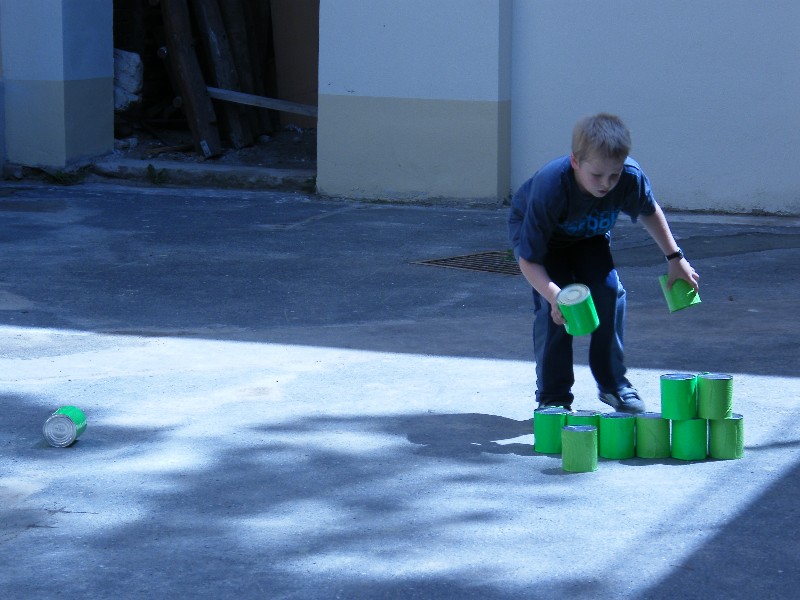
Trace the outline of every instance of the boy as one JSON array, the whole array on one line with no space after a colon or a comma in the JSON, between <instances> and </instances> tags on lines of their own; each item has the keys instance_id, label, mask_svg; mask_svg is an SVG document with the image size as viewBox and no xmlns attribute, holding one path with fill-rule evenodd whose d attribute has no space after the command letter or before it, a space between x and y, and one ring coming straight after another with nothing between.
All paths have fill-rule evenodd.
<instances>
[{"instance_id":1,"label":"boy","mask_svg":"<svg viewBox=\"0 0 800 600\"><path fill-rule=\"evenodd\" d=\"M638 218L665 256L668 266L668 286L678 278L685 279L697 291L699 278L676 243L663 213L653 196L648 179L638 164L628 156L631 144L630 133L622 121L614 115L601 113L580 120L574 128L571 154L549 162L524 183L513 197L508 226L511 243L523 274L533 288L534 312L534 350L536 365L538 407L561 406L570 410L573 400L571 389L574 383L572 339L563 326L565 321L555 301L562 287L572 283L582 283L589 287L600 322L599 326L590 336L589 363L601 401L622 412L637 413L644 411L644 403L625 375L623 345L626 293L620 281L610 253L610 231L621 211L635 222Z\"/></svg>"}]
</instances>

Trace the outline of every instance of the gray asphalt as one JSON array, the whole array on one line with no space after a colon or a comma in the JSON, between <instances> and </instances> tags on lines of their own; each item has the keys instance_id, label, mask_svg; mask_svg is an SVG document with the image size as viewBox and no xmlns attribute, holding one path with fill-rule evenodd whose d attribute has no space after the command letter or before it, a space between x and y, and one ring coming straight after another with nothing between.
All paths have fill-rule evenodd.
<instances>
[{"instance_id":1,"label":"gray asphalt","mask_svg":"<svg viewBox=\"0 0 800 600\"><path fill-rule=\"evenodd\" d=\"M800 485L800 421L797 417L800 314L800 218L668 214L674 233L702 278L701 305L670 314L657 283L664 261L640 225L620 222L614 233L617 263L629 295L626 355L630 377L652 410L659 410L659 375L677 371L718 371L734 375L734 411L745 415L745 457L740 460L604 460L594 473L564 473L560 456L534 453L530 291L520 276L426 265L419 261L506 250L505 209L358 203L293 192L89 184L57 187L21 182L0 185L0 407L0 598L252 598L287 599L790 598L800 589L800 545L796 531ZM48 447L40 432L46 417L63 404L80 406L89 418L86 432L69 448ZM576 408L602 410L586 362L586 339L576 339Z\"/></svg>"}]
</instances>

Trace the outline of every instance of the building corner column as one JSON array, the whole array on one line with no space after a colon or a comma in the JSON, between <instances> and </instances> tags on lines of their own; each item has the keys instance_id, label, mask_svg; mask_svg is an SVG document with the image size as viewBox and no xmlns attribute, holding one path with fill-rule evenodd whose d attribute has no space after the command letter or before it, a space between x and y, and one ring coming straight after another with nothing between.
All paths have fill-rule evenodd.
<instances>
[{"instance_id":1,"label":"building corner column","mask_svg":"<svg viewBox=\"0 0 800 600\"><path fill-rule=\"evenodd\" d=\"M36 2L19 2L15 0L0 0L0 40L3 65L5 151L7 162L28 166L62 168L113 151L113 3L102 0L40 0Z\"/></svg>"}]
</instances>

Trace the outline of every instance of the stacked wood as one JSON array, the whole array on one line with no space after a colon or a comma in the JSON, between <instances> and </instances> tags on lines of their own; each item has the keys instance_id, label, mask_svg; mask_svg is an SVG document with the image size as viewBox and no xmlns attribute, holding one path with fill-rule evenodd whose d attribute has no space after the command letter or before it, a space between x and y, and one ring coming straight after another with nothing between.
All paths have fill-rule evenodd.
<instances>
[{"instance_id":1,"label":"stacked wood","mask_svg":"<svg viewBox=\"0 0 800 600\"><path fill-rule=\"evenodd\" d=\"M271 0L244 0L244 6L248 21L251 25L248 43L251 65L253 70L254 88L254 94L267 97L278 98L276 66L272 50L273 44L271 9ZM262 109L258 113L261 132L270 133L279 124L279 118L277 112Z\"/></svg>"},{"instance_id":2,"label":"stacked wood","mask_svg":"<svg viewBox=\"0 0 800 600\"><path fill-rule=\"evenodd\" d=\"M166 58L170 64L180 90L184 110L192 132L195 149L206 158L220 155L222 151L215 111L207 91L203 75L193 45L190 16L187 0L161 0L167 42Z\"/></svg>"},{"instance_id":3,"label":"stacked wood","mask_svg":"<svg viewBox=\"0 0 800 600\"><path fill-rule=\"evenodd\" d=\"M194 11L201 33L200 38L206 53L210 83L215 87L240 92L239 78L220 9L217 0L191 0ZM247 123L245 114L237 104L225 103L220 108L221 121L227 133L227 137L234 149L239 149L253 144L253 137ZM226 0L230 7L235 6L231 0Z\"/></svg>"},{"instance_id":4,"label":"stacked wood","mask_svg":"<svg viewBox=\"0 0 800 600\"><path fill-rule=\"evenodd\" d=\"M149 0L150 5L160 7L164 29L164 44L158 50L158 55L163 59L175 94L160 111L180 109L185 114L196 150L208 159L222 153L222 140L235 149L251 145L262 133L271 133L278 122L276 115L282 113L301 115L301 122L315 124L317 106L278 99L273 46L273 0Z\"/></svg>"},{"instance_id":5,"label":"stacked wood","mask_svg":"<svg viewBox=\"0 0 800 600\"><path fill-rule=\"evenodd\" d=\"M239 88L228 88L234 91L240 91L247 94L256 94L254 75L250 52L250 34L248 26L248 18L244 0L223 0L219 4L233 60L238 74ZM242 105L240 110L250 129L256 136L262 132L258 112L255 108ZM271 128L265 132L271 132ZM216 87L226 87L220 85Z\"/></svg>"},{"instance_id":6,"label":"stacked wood","mask_svg":"<svg viewBox=\"0 0 800 600\"><path fill-rule=\"evenodd\" d=\"M211 98L246 105L276 110L281 112L285 112L313 117L317 117L318 111L317 106L296 103L288 101L264 97L211 87L208 87L208 92Z\"/></svg>"}]
</instances>

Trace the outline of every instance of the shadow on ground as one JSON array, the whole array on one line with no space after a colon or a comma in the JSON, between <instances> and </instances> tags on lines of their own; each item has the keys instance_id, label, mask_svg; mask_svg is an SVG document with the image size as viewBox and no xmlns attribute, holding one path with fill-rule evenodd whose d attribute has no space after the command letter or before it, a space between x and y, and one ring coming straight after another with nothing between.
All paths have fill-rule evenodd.
<instances>
[{"instance_id":1,"label":"shadow on ground","mask_svg":"<svg viewBox=\"0 0 800 600\"><path fill-rule=\"evenodd\" d=\"M547 580L521 585L526 577L499 577L507 562L525 564L531 548L504 546L504 539L512 540L521 515L487 509L485 489L499 484L509 498L531 496L531 520L539 508L555 508L563 501L557 477L531 491L528 473L511 454L497 454L496 443L529 433L531 423L485 414L418 414L393 417L308 418L277 425L258 425L199 468L170 469L163 451L180 431L158 428L98 428L92 433L93 457L74 449L56 453L30 444L22 457L37 462L40 468L72 470L73 478L61 478L62 498L43 510L13 512L15 528L29 531L23 539L5 540L30 557L25 563L6 552L0 560L0 589L7 598L22 588L32 598L60 587L95 597L140 597L157 588L162 596L180 596L191 588L195 597L372 598L480 598L490 600L549 598L558 593L577 598L610 597L612 582L585 578L555 585ZM800 542L785 533L797 519L800 508L787 508L787 500L799 494L800 467L794 468L682 562L671 566L671 575L638 596L642 598L761 597L793 597L800 563ZM347 442L353 432L376 439L369 451ZM85 473L103 471L103 487L93 486ZM114 523L104 507L112 496L119 505ZM20 398L2 398L25 412L34 410ZM70 571L49 566L80 565L80 579ZM153 464L146 472L131 467L137 460ZM122 447L142 449L139 456L130 456ZM45 571L48 577L31 578L31 573ZM483 535L474 537L474 527L483 527Z\"/></svg>"}]
</instances>

